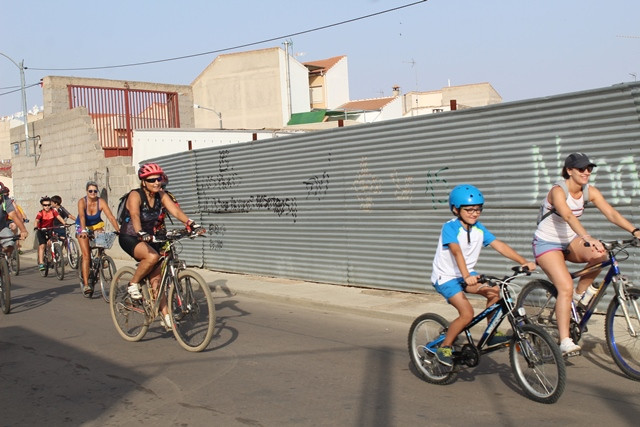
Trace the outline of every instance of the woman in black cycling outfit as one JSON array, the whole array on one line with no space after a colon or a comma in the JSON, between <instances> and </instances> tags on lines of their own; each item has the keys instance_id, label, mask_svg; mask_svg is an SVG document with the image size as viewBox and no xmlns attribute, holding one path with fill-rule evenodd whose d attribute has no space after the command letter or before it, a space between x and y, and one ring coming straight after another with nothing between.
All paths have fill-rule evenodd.
<instances>
[{"instance_id":1,"label":"woman in black cycling outfit","mask_svg":"<svg viewBox=\"0 0 640 427\"><path fill-rule=\"evenodd\" d=\"M185 224L188 230L199 228L162 189L162 177L166 176L160 166L155 163L148 163L141 166L138 172L138 176L141 181L140 188L131 191L127 197L126 206L126 212L120 229L119 242L123 250L139 262L137 269L129 284L128 291L132 299L142 299L139 283L148 274L152 288L156 290L158 286L161 272L158 263L160 257L159 252L159 245L151 242L153 233L162 212L163 207L173 216ZM160 307L163 314L163 321L168 330L171 324L165 300L161 302Z\"/></svg>"}]
</instances>

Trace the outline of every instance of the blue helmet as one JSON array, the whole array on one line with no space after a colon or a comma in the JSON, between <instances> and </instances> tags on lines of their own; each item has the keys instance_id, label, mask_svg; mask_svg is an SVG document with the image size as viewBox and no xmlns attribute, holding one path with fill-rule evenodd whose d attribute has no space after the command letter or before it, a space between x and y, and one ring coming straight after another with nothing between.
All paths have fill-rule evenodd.
<instances>
[{"instance_id":1,"label":"blue helmet","mask_svg":"<svg viewBox=\"0 0 640 427\"><path fill-rule=\"evenodd\" d=\"M484 205L484 198L481 192L475 187L469 184L463 184L455 187L449 194L449 204L452 211L454 207L459 209L461 206L480 205Z\"/></svg>"}]
</instances>

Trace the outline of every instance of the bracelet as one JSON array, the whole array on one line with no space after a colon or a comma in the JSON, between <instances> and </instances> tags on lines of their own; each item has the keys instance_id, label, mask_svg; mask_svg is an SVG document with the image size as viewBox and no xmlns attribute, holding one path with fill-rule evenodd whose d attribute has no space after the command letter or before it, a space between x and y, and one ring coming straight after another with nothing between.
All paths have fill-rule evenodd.
<instances>
[{"instance_id":1,"label":"bracelet","mask_svg":"<svg viewBox=\"0 0 640 427\"><path fill-rule=\"evenodd\" d=\"M632 236L634 236L636 232L640 231L640 228L636 228L631 232Z\"/></svg>"}]
</instances>

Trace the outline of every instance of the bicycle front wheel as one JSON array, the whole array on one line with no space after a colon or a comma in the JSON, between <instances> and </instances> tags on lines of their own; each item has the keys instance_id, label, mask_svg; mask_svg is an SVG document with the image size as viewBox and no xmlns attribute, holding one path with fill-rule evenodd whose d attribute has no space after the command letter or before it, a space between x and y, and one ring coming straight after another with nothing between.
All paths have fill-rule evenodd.
<instances>
[{"instance_id":1,"label":"bicycle front wheel","mask_svg":"<svg viewBox=\"0 0 640 427\"><path fill-rule=\"evenodd\" d=\"M541 327L533 324L526 324L521 326L521 337L516 334L509 353L512 370L525 395L533 401L549 404L557 401L564 391L566 379L566 368L559 348L552 337Z\"/></svg>"},{"instance_id":2,"label":"bicycle front wheel","mask_svg":"<svg viewBox=\"0 0 640 427\"><path fill-rule=\"evenodd\" d=\"M18 250L15 246L9 261L10 271L14 276L18 276L20 272L20 258Z\"/></svg>"},{"instance_id":3,"label":"bicycle front wheel","mask_svg":"<svg viewBox=\"0 0 640 427\"><path fill-rule=\"evenodd\" d=\"M42 277L47 277L48 275L49 266L51 257L50 250L47 246L45 250L43 257L43 267L41 270L39 267L39 271Z\"/></svg>"},{"instance_id":4,"label":"bicycle front wheel","mask_svg":"<svg viewBox=\"0 0 640 427\"><path fill-rule=\"evenodd\" d=\"M197 352L204 350L210 342L213 336L216 318L214 302L208 284L197 272L189 270L178 272L177 281L170 289L169 298L173 324L172 327L174 335L182 347L188 351Z\"/></svg>"},{"instance_id":5,"label":"bicycle front wheel","mask_svg":"<svg viewBox=\"0 0 640 427\"><path fill-rule=\"evenodd\" d=\"M540 326L554 338L559 341L559 337L555 312L556 298L557 292L553 284L545 280L533 280L526 284L519 293L516 304L516 309L521 307L525 308L527 319L532 323Z\"/></svg>"},{"instance_id":6,"label":"bicycle front wheel","mask_svg":"<svg viewBox=\"0 0 640 427\"><path fill-rule=\"evenodd\" d=\"M75 269L79 268L79 260L80 254L77 241L70 236L68 236L67 249L67 256L70 268Z\"/></svg>"},{"instance_id":7,"label":"bicycle front wheel","mask_svg":"<svg viewBox=\"0 0 640 427\"><path fill-rule=\"evenodd\" d=\"M6 260L3 256L0 259L0 307L4 314L9 314L11 307L11 284L9 275L8 270L8 265Z\"/></svg>"},{"instance_id":8,"label":"bicycle front wheel","mask_svg":"<svg viewBox=\"0 0 640 427\"><path fill-rule=\"evenodd\" d=\"M111 283L116 273L116 267L114 262L112 258L107 255L103 255L100 261L100 284L102 292L102 296L105 302L109 303L109 296Z\"/></svg>"},{"instance_id":9,"label":"bicycle front wheel","mask_svg":"<svg viewBox=\"0 0 640 427\"><path fill-rule=\"evenodd\" d=\"M65 263L62 252L62 248L61 244L53 244L53 261L56 277L60 280L64 280L64 271Z\"/></svg>"},{"instance_id":10,"label":"bicycle front wheel","mask_svg":"<svg viewBox=\"0 0 640 427\"><path fill-rule=\"evenodd\" d=\"M427 344L435 340L442 335L445 334L449 324L442 316L432 313L428 313L422 315L415 319L410 328L408 338L408 349L412 364L424 380L430 383L444 385L452 383L456 379L457 371L454 367L449 367L439 362L434 352L427 349Z\"/></svg>"},{"instance_id":11,"label":"bicycle front wheel","mask_svg":"<svg viewBox=\"0 0 640 427\"><path fill-rule=\"evenodd\" d=\"M623 372L627 376L637 381L640 381L640 316L639 308L640 306L640 289L630 288L625 289L626 297L626 301L621 302L617 296L612 299L607 310L605 322L605 333L607 345L611 355L617 365Z\"/></svg>"},{"instance_id":12,"label":"bicycle front wheel","mask_svg":"<svg viewBox=\"0 0 640 427\"><path fill-rule=\"evenodd\" d=\"M150 323L147 319L142 300L132 300L127 290L130 281L135 273L135 269L131 267L124 267L116 272L111 283L110 292L110 312L116 329L123 339L133 342L141 340L147 332Z\"/></svg>"}]
</instances>

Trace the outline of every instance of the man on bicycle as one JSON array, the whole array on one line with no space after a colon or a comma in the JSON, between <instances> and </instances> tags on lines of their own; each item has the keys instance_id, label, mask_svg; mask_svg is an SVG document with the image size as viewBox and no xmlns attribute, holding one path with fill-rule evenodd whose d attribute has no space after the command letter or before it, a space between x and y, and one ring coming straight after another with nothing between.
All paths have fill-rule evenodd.
<instances>
[{"instance_id":1,"label":"man on bicycle","mask_svg":"<svg viewBox=\"0 0 640 427\"><path fill-rule=\"evenodd\" d=\"M22 216L16 211L15 206L12 200L8 198L9 190L1 181L0 184L0 244L7 255L10 257L14 249L14 242L11 238L15 235L9 226L11 220L20 231L20 237L22 241L29 235L22 220Z\"/></svg>"},{"instance_id":2,"label":"man on bicycle","mask_svg":"<svg viewBox=\"0 0 640 427\"><path fill-rule=\"evenodd\" d=\"M40 203L43 208L36 216L34 230L36 230L36 237L38 241L38 266L41 271L45 270L44 258L45 246L50 238L50 229L54 227L56 221L64 225L65 223L61 216L53 209L51 209L51 199L47 196L45 196L40 199Z\"/></svg>"}]
</instances>

